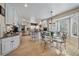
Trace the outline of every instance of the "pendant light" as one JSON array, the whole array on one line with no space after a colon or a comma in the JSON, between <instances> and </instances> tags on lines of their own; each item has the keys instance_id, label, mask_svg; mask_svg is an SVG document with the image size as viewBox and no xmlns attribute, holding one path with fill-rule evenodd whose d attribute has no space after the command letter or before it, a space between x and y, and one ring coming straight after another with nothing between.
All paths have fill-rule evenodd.
<instances>
[{"instance_id":1,"label":"pendant light","mask_svg":"<svg viewBox=\"0 0 79 59\"><path fill-rule=\"evenodd\" d=\"M49 21L49 24L52 24L52 15L53 11L50 11L51 15L51 17Z\"/></svg>"}]
</instances>

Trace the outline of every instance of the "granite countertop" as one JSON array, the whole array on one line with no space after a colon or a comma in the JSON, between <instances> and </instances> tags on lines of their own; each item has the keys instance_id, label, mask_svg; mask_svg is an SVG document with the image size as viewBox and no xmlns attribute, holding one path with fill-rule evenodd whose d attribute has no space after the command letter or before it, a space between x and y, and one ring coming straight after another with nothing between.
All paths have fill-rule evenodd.
<instances>
[{"instance_id":1,"label":"granite countertop","mask_svg":"<svg viewBox=\"0 0 79 59\"><path fill-rule=\"evenodd\" d=\"M19 35L19 33L15 33L17 34L7 35L0 38L1 39L11 37Z\"/></svg>"}]
</instances>

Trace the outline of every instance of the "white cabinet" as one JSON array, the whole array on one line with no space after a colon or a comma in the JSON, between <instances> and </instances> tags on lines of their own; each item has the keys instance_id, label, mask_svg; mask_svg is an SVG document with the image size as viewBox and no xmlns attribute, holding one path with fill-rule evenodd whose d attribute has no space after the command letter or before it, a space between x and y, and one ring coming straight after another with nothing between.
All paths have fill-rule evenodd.
<instances>
[{"instance_id":1,"label":"white cabinet","mask_svg":"<svg viewBox=\"0 0 79 59\"><path fill-rule=\"evenodd\" d=\"M20 43L20 37L18 36L12 36L14 37L10 37L2 39L2 55L5 55L16 49L19 45Z\"/></svg>"},{"instance_id":2,"label":"white cabinet","mask_svg":"<svg viewBox=\"0 0 79 59\"><path fill-rule=\"evenodd\" d=\"M13 39L12 47L13 45L12 50L13 50L17 48L20 44L20 37L19 36L14 36Z\"/></svg>"},{"instance_id":3,"label":"white cabinet","mask_svg":"<svg viewBox=\"0 0 79 59\"><path fill-rule=\"evenodd\" d=\"M14 20L13 16L14 18L13 14L13 10L15 10L8 4L6 4L6 24L13 24L13 18Z\"/></svg>"},{"instance_id":4,"label":"white cabinet","mask_svg":"<svg viewBox=\"0 0 79 59\"><path fill-rule=\"evenodd\" d=\"M10 5L12 4L6 4L6 11L5 9L6 13L5 12L6 16L6 24L11 24L19 26L18 25L18 21L19 23L18 18L19 18L17 12L15 8Z\"/></svg>"},{"instance_id":5,"label":"white cabinet","mask_svg":"<svg viewBox=\"0 0 79 59\"><path fill-rule=\"evenodd\" d=\"M0 56L1 54L1 39L0 41Z\"/></svg>"},{"instance_id":6,"label":"white cabinet","mask_svg":"<svg viewBox=\"0 0 79 59\"><path fill-rule=\"evenodd\" d=\"M6 39L2 39L2 55L6 55L7 53L11 51L11 45L10 38L4 38Z\"/></svg>"}]
</instances>

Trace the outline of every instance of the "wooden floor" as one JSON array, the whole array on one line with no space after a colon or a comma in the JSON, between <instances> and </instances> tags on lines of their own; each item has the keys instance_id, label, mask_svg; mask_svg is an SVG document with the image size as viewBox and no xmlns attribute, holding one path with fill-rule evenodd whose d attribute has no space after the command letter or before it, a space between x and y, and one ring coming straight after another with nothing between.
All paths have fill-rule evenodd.
<instances>
[{"instance_id":1,"label":"wooden floor","mask_svg":"<svg viewBox=\"0 0 79 59\"><path fill-rule=\"evenodd\" d=\"M21 43L19 47L15 50L9 54L7 55L10 56L57 56L56 50L53 48L54 49L49 49L47 46L45 50L43 46L44 45L39 44L41 43L37 41L37 42L31 40L31 37L27 36L23 36L21 40Z\"/></svg>"},{"instance_id":2,"label":"wooden floor","mask_svg":"<svg viewBox=\"0 0 79 59\"><path fill-rule=\"evenodd\" d=\"M78 43L78 38L70 37L72 38L68 39L67 40L66 46L67 44L66 49L67 56L68 55L75 56L79 56L79 52Z\"/></svg>"},{"instance_id":3,"label":"wooden floor","mask_svg":"<svg viewBox=\"0 0 79 59\"><path fill-rule=\"evenodd\" d=\"M37 41L33 41L31 37L29 36L23 36L21 39L21 43L19 47L15 50L6 56L59 56L59 55L56 49L54 48L50 49L50 47L49 49L47 45L45 50L43 44L41 46L41 42ZM77 46L78 46L77 43L78 42L76 38L70 38L72 39L67 39L66 46L66 50L63 50L64 53L62 54L65 55L78 56L79 56L79 50Z\"/></svg>"}]
</instances>

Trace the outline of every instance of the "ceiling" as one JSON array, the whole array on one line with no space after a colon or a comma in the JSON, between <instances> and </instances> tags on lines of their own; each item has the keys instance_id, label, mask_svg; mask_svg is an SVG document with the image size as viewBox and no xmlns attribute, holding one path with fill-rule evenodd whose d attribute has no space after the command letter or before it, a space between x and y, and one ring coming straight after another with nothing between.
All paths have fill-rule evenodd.
<instances>
[{"instance_id":1,"label":"ceiling","mask_svg":"<svg viewBox=\"0 0 79 59\"><path fill-rule=\"evenodd\" d=\"M79 3L27 3L27 5L29 6L25 7L24 6L25 3L10 3L10 5L14 7L17 11L18 15L27 19L31 19L32 18L37 20L42 19L49 18L51 15L50 11L52 10L53 11L52 16L56 15L65 11L79 6Z\"/></svg>"}]
</instances>

